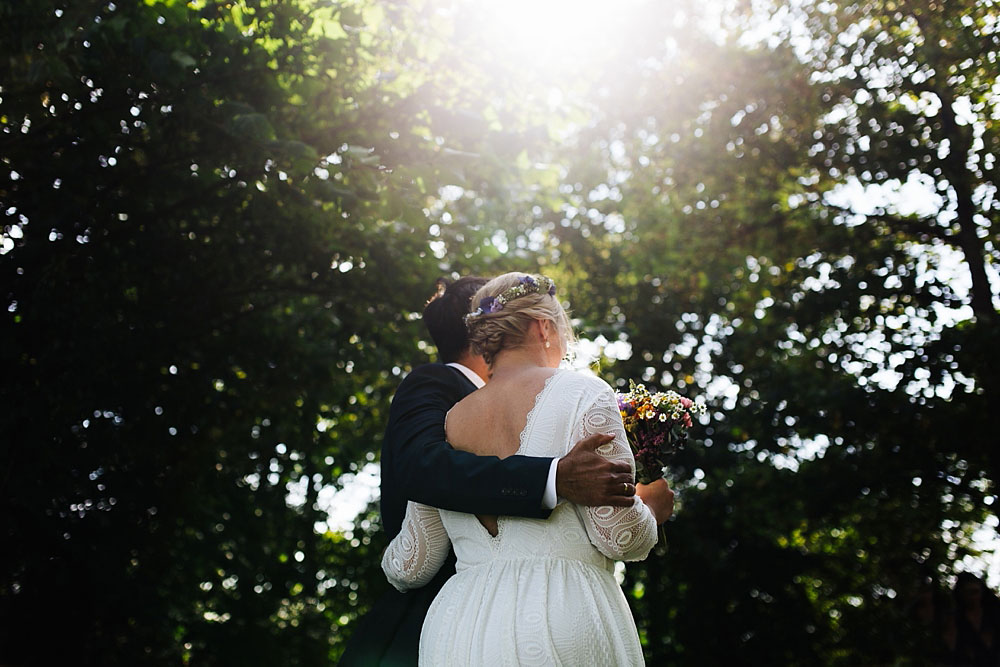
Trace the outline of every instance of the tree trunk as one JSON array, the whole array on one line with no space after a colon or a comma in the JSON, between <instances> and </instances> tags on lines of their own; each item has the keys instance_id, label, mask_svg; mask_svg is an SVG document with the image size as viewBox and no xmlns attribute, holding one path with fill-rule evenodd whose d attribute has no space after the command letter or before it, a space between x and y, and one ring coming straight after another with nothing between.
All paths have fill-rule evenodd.
<instances>
[{"instance_id":1,"label":"tree trunk","mask_svg":"<svg viewBox=\"0 0 1000 667\"><path fill-rule=\"evenodd\" d=\"M957 220L959 227L957 242L963 253L971 275L971 306L977 318L993 323L997 322L997 312L993 305L992 291L985 268L985 250L982 240L978 237L973 198L973 184L966 164L971 146L971 127L958 126L953 107L954 100L950 90L935 89L941 103L942 135L949 140L949 153L942 163L942 170L955 192L957 205Z\"/></svg>"}]
</instances>

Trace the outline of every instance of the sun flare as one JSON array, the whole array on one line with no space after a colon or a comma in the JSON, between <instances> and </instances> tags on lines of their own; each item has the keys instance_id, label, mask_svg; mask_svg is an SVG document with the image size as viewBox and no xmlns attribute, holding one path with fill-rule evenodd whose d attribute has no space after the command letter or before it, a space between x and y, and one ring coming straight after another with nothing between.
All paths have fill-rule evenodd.
<instances>
[{"instance_id":1,"label":"sun flare","mask_svg":"<svg viewBox=\"0 0 1000 667\"><path fill-rule=\"evenodd\" d=\"M627 23L622 20L628 17L636 2L629 0L610 3L605 0L506 0L500 3L493 0L476 0L472 3L481 14L486 40L496 47L498 56L517 60L534 69L559 70L592 57L612 42L627 39Z\"/></svg>"}]
</instances>

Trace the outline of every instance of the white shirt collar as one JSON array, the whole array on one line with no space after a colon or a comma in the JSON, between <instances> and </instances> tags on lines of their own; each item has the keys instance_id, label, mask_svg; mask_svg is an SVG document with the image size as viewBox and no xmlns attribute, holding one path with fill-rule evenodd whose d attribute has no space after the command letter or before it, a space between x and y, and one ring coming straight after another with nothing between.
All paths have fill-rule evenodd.
<instances>
[{"instance_id":1,"label":"white shirt collar","mask_svg":"<svg viewBox=\"0 0 1000 667\"><path fill-rule=\"evenodd\" d=\"M466 366L456 362L452 362L445 365L458 369L470 382L471 382L475 385L477 389L485 386L485 381L477 374Z\"/></svg>"}]
</instances>

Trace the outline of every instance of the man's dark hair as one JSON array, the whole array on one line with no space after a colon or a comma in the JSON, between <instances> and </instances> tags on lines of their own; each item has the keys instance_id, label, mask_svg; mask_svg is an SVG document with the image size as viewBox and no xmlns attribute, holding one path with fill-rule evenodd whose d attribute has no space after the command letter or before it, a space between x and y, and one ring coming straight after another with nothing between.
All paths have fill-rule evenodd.
<instances>
[{"instance_id":1,"label":"man's dark hair","mask_svg":"<svg viewBox=\"0 0 1000 667\"><path fill-rule=\"evenodd\" d=\"M447 363L457 361L469 346L464 317L470 310L470 302L473 295L488 281L484 278L469 276L451 282L444 278L437 280L437 292L426 305L423 312L423 320L438 350L440 361Z\"/></svg>"}]
</instances>

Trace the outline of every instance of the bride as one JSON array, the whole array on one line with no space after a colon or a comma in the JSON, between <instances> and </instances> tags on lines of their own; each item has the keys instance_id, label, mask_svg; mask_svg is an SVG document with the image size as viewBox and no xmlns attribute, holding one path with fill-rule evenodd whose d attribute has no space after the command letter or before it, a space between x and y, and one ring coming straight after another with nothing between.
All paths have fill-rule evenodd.
<instances>
[{"instance_id":1,"label":"bride","mask_svg":"<svg viewBox=\"0 0 1000 667\"><path fill-rule=\"evenodd\" d=\"M449 579L431 605L422 628L419 655L421 665L551 664L640 665L643 660L636 627L624 596L613 575L613 560L643 560L657 540L657 525L672 512L672 493L662 480L638 490L632 507L585 507L561 502L546 520L463 514L408 502L403 528L384 553L382 566L391 584L401 591L421 586L433 577L453 547L457 556L456 575ZM584 373L557 369L573 336L567 315L555 296L555 283L543 276L509 273L489 281L472 299L477 309L467 317L469 340L491 368L490 382L455 405L446 417L447 440L456 448L487 456L564 456L579 439L597 433L611 433L615 438L597 451L609 458L634 463L613 391L606 382Z\"/></svg>"}]
</instances>

